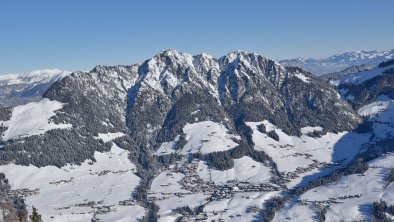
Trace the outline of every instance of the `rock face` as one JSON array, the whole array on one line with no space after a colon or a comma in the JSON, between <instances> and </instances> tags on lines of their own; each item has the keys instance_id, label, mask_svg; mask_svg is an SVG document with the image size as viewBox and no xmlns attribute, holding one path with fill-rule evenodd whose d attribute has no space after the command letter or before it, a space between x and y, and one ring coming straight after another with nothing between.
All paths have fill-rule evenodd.
<instances>
[{"instance_id":1,"label":"rock face","mask_svg":"<svg viewBox=\"0 0 394 222\"><path fill-rule=\"evenodd\" d=\"M74 128L52 130L40 136L32 136L25 138L23 143L16 141L3 141L7 144L0 152L2 161L16 161L20 163L44 166L48 164L61 166L67 163L79 163L92 156L94 151L109 150L108 146L102 145L92 138L99 133L116 132L124 132L131 144L126 148L133 151L136 159L140 154L140 150L155 151L161 143L174 140L176 136L182 134L182 128L188 123L208 120L224 124L231 131L235 131L241 121L259 121L268 120L290 135L299 135L301 127L312 126L320 126L326 131L338 132L352 129L360 122L359 117L347 104L340 99L334 89L311 74L298 68L286 68L278 63L257 54L237 51L217 59L205 54L195 56L178 52L174 50L165 50L139 65L110 67L98 66L89 72L76 72L56 82L44 93L43 97L66 104L52 119L56 124L71 124ZM87 144L87 147L81 148L76 144ZM41 152L39 160L34 157ZM15 150L26 150L17 154ZM338 122L333 122L334 117Z\"/></svg>"},{"instance_id":2,"label":"rock face","mask_svg":"<svg viewBox=\"0 0 394 222\"><path fill-rule=\"evenodd\" d=\"M348 52L341 54L334 55L330 57L323 59L299 58L284 60L280 61L280 63L286 66L294 66L301 67L317 75L318 76L330 73L338 72L348 67L366 64L375 66L384 61L394 58L394 50L388 51L364 50L360 50L358 51Z\"/></svg>"}]
</instances>

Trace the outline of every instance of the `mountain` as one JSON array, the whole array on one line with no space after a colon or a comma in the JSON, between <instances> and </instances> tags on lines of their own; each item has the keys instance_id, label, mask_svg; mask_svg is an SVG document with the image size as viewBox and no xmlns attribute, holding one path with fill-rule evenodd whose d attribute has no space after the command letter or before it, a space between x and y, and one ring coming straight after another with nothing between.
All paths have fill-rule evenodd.
<instances>
[{"instance_id":1,"label":"mountain","mask_svg":"<svg viewBox=\"0 0 394 222\"><path fill-rule=\"evenodd\" d=\"M394 221L394 198L393 193L394 185L393 181L394 171L394 146L394 66L394 59L381 63L372 69L349 74L330 81L334 83L343 98L352 105L359 115L363 116L364 121L357 130L360 133L373 132L369 143L365 144L364 151L359 154L366 163L364 170L354 171L347 175L342 173L342 177L334 178L330 177L322 178L328 182L320 186L312 186L309 190L286 203L282 209L278 211L273 221L283 221L287 218L297 221L308 221L316 215L320 220L331 221L339 221L344 219L354 221L362 220L371 221Z\"/></svg>"},{"instance_id":2,"label":"mountain","mask_svg":"<svg viewBox=\"0 0 394 222\"><path fill-rule=\"evenodd\" d=\"M347 100L357 110L361 107L379 99L377 98L387 97L394 100L394 60L389 60L389 61L381 63L373 69L357 73L350 74L336 80L332 80L331 83L335 85L343 98Z\"/></svg>"},{"instance_id":3,"label":"mountain","mask_svg":"<svg viewBox=\"0 0 394 222\"><path fill-rule=\"evenodd\" d=\"M390 51L363 50L350 52L346 52L342 54L338 54L322 59L300 58L290 59L279 61L285 66L294 66L301 67L308 71L312 72L318 76L330 73L338 72L348 67L366 64L369 65L377 65L382 62L394 58L394 49Z\"/></svg>"},{"instance_id":4,"label":"mountain","mask_svg":"<svg viewBox=\"0 0 394 222\"><path fill-rule=\"evenodd\" d=\"M245 221L273 219L275 213L284 203L313 188L325 185L327 180L321 177L337 178L365 169L365 162L359 161L360 151L369 146L372 138L380 138L374 144L391 136L369 130L363 131L366 119L357 112L356 106L344 100L333 85L300 68L284 66L258 54L241 51L234 51L218 59L206 54L192 55L172 50L166 50L141 63L128 66L98 66L87 72L74 72L52 83L38 101L0 110L0 171L4 173L11 188L7 200L23 196L28 210L34 205L43 216L43 220L74 221L120 220L133 221L144 219L148 221L174 220L192 221L205 219L214 220L237 221L241 218Z\"/></svg>"},{"instance_id":5,"label":"mountain","mask_svg":"<svg viewBox=\"0 0 394 222\"><path fill-rule=\"evenodd\" d=\"M374 65L364 64L362 65L357 65L349 67L339 72L330 73L319 76L319 78L326 80L336 80L341 78L350 74L353 74L365 71L369 71L373 69L375 67Z\"/></svg>"},{"instance_id":6,"label":"mountain","mask_svg":"<svg viewBox=\"0 0 394 222\"><path fill-rule=\"evenodd\" d=\"M18 105L25 104L29 102L38 101L41 99L43 93L48 89L50 85L69 74L69 72L56 69L46 69L42 70L38 70L31 72L16 74L0 75L0 107L10 107Z\"/></svg>"}]
</instances>

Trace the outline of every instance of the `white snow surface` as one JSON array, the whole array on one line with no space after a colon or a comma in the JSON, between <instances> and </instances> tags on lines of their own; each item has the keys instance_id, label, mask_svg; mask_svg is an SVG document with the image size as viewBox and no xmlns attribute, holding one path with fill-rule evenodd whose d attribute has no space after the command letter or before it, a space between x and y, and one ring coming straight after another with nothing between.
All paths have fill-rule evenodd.
<instances>
[{"instance_id":1,"label":"white snow surface","mask_svg":"<svg viewBox=\"0 0 394 222\"><path fill-rule=\"evenodd\" d=\"M3 133L2 137L4 141L18 138L27 137L33 135L39 135L44 133L52 129L59 129L70 128L73 126L70 124L56 124L51 122L50 118L55 115L55 111L62 109L64 104L57 101L52 101L46 98L45 98L38 102L32 102L27 104L14 107L12 111L12 115L9 121L0 121L0 125L3 125L7 127L7 130Z\"/></svg>"},{"instance_id":2,"label":"white snow surface","mask_svg":"<svg viewBox=\"0 0 394 222\"><path fill-rule=\"evenodd\" d=\"M235 148L238 144L232 140L235 139L240 139L239 135L230 134L224 125L222 124L210 121L201 121L203 122L188 123L184 126L183 131L186 135L187 142L183 148L179 150L175 150L175 146L180 137L178 135L174 141L167 142L163 143L159 149L155 153L155 155L161 155L173 153L178 153L184 155L190 153L197 153L199 152L205 154L213 152L224 151L229 150Z\"/></svg>"},{"instance_id":3,"label":"white snow surface","mask_svg":"<svg viewBox=\"0 0 394 222\"><path fill-rule=\"evenodd\" d=\"M306 76L301 73L297 72L296 74L295 72L295 76L305 82L308 83L310 82L310 79Z\"/></svg>"},{"instance_id":4,"label":"white snow surface","mask_svg":"<svg viewBox=\"0 0 394 222\"><path fill-rule=\"evenodd\" d=\"M357 111L361 115L368 116L369 120L373 122L372 126L375 136L374 140L377 140L387 138L394 137L394 125L392 124L394 121L394 100L389 99L387 96L379 96L376 101L362 107Z\"/></svg>"},{"instance_id":5,"label":"white snow surface","mask_svg":"<svg viewBox=\"0 0 394 222\"><path fill-rule=\"evenodd\" d=\"M199 122L190 124L188 123L183 129L186 135L187 144L184 146L180 152L182 154L193 153L200 152L204 154L214 152L229 150L236 147L238 144L232 140L241 138L236 135L230 134L224 125L210 121Z\"/></svg>"},{"instance_id":6,"label":"white snow surface","mask_svg":"<svg viewBox=\"0 0 394 222\"><path fill-rule=\"evenodd\" d=\"M358 110L358 114L362 116L368 116L383 112L387 110L391 103L394 103L394 100L390 101L376 101L366 105L362 107Z\"/></svg>"},{"instance_id":7,"label":"white snow surface","mask_svg":"<svg viewBox=\"0 0 394 222\"><path fill-rule=\"evenodd\" d=\"M124 136L125 134L121 132L116 132L118 133L109 133L101 134L103 133L98 133L98 137L95 137L95 139L101 139L105 142L108 142L114 139Z\"/></svg>"},{"instance_id":8,"label":"white snow surface","mask_svg":"<svg viewBox=\"0 0 394 222\"><path fill-rule=\"evenodd\" d=\"M185 175L181 173L177 173L171 172L167 170L168 171L164 171L157 176L152 182L151 187L152 192L167 194L180 193L190 193L190 192L182 188L180 182L184 177Z\"/></svg>"},{"instance_id":9,"label":"white snow surface","mask_svg":"<svg viewBox=\"0 0 394 222\"><path fill-rule=\"evenodd\" d=\"M367 134L360 134L344 132L336 133L328 133L319 138L319 137L314 138L307 135L308 132L317 131L321 131L322 127L306 127L301 129L302 134L301 137L291 136L288 135L267 120L262 122L247 122L246 124L252 128L253 132L253 139L256 150L263 151L270 156L277 165L279 171L285 173L295 173L300 176L297 178L293 178L291 182L287 184L290 187L297 185L302 182L303 184L308 183L303 178L309 175L314 175L307 178L310 180L319 176L319 173L329 172L329 169L334 169L334 167L319 169L311 166L317 163L324 164L330 164L333 166L342 161L344 163L350 161L359 151L364 143L368 142L371 135ZM265 133L261 133L256 127L261 124L264 124L267 132L274 130L279 137L279 141L272 139Z\"/></svg>"},{"instance_id":10,"label":"white snow surface","mask_svg":"<svg viewBox=\"0 0 394 222\"><path fill-rule=\"evenodd\" d=\"M284 208L278 211L273 221L283 221L287 220L298 221L312 221L317 214L315 200L323 204L328 204L327 201L331 199L337 201L337 203L331 203L326 215L326 221L339 221L343 220L350 221L371 221L371 204L375 201L385 200L389 206L394 204L394 193L393 191L394 183L387 185L387 176L390 170L394 165L394 154L388 154L369 162L369 168L363 175L357 174L346 176L337 181L310 190L300 196L299 199L308 205L302 205L294 200L286 203ZM356 195L361 195L358 197L353 197Z\"/></svg>"},{"instance_id":11,"label":"white snow surface","mask_svg":"<svg viewBox=\"0 0 394 222\"><path fill-rule=\"evenodd\" d=\"M135 221L144 216L145 212L144 208L136 204L129 206L121 206L118 201L131 200L131 195L133 191L139 183L140 178L134 174L136 170L135 165L131 163L128 158L129 152L113 145L110 152L103 153L97 152L95 154L96 163L88 160L80 165L67 165L61 168L49 166L39 168L34 166L23 166L12 164L0 166L0 171L4 173L9 181L12 189L26 189L38 191L36 193L26 197L25 201L30 212L31 206L35 206L43 217L43 221L54 221L58 222L73 221L90 221L94 212L99 212L99 207L106 206L110 206L110 211L104 214L97 214L98 218L104 221ZM91 201L94 201L94 207L84 206L76 206L79 204L86 204Z\"/></svg>"},{"instance_id":12,"label":"white snow surface","mask_svg":"<svg viewBox=\"0 0 394 222\"><path fill-rule=\"evenodd\" d=\"M272 175L270 168L266 166L262 163L255 161L249 156L244 156L238 159L234 159L234 167L228 170L217 170L211 169L207 166L205 162L200 161L197 171L199 176L205 181L210 182L215 182L215 184L225 184L229 181L242 181L251 183L256 184L264 183L268 183Z\"/></svg>"},{"instance_id":13,"label":"white snow surface","mask_svg":"<svg viewBox=\"0 0 394 222\"><path fill-rule=\"evenodd\" d=\"M70 74L70 72L66 71L62 71L58 69L41 69L43 70L38 70L30 72L14 74L10 74L0 75L0 86L5 85L26 84L42 83L60 79Z\"/></svg>"},{"instance_id":14,"label":"white snow surface","mask_svg":"<svg viewBox=\"0 0 394 222\"><path fill-rule=\"evenodd\" d=\"M207 204L204 209L204 212L208 212L208 221L213 221L211 220L219 221L219 219L223 219L223 221L237 222L242 221L256 221L256 212L250 211L248 209L262 209L262 207L267 200L275 196L278 196L278 192L270 192L264 193L252 192L250 193L236 193L234 197L230 199L215 200ZM213 214L215 211L217 215Z\"/></svg>"},{"instance_id":15,"label":"white snow surface","mask_svg":"<svg viewBox=\"0 0 394 222\"><path fill-rule=\"evenodd\" d=\"M380 75L384 75L383 72L388 69L393 68L394 66L387 66L389 67L385 67L379 68L381 67L375 67L374 69L367 71L360 72L352 74L345 76L340 79L340 82L343 83L359 84L365 82L365 81L373 78Z\"/></svg>"},{"instance_id":16,"label":"white snow surface","mask_svg":"<svg viewBox=\"0 0 394 222\"><path fill-rule=\"evenodd\" d=\"M188 206L193 209L194 208L207 202L207 199L209 199L209 196L202 193L196 193L194 194L188 194L181 197L180 197L173 195L165 199L160 200L155 202L159 207L160 208L158 212L158 214L164 217L167 216L174 216L173 213L173 209L175 209L179 207Z\"/></svg>"}]
</instances>

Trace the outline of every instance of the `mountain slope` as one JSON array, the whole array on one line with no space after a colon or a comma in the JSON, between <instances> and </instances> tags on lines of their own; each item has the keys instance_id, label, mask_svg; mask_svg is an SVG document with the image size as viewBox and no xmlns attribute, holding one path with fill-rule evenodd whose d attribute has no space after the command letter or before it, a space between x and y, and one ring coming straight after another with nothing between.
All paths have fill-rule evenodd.
<instances>
[{"instance_id":1,"label":"mountain slope","mask_svg":"<svg viewBox=\"0 0 394 222\"><path fill-rule=\"evenodd\" d=\"M338 94L332 86L300 68L290 67L286 68L276 62L257 54L237 51L217 59L205 54L191 55L167 49L140 64L128 66L98 66L88 72L75 72L52 84L43 96L43 100L34 104L40 111L45 104L54 104L50 112L42 111L45 117L39 122L54 128L28 130L14 137L7 136L11 125L17 129L19 124L10 124L19 112L31 104L5 109L0 112L1 147L0 151L1 169L15 181L27 181L27 174L12 172L34 172L39 176L54 166L70 172L70 177L64 176L61 181L51 181L50 187L66 193L57 186L75 181L86 181L87 191L94 192L95 186L89 183L97 178L78 174L89 169L95 175L109 177L115 174L129 173L139 178L136 186L129 187L129 195L113 196L111 183L104 183L102 189L109 193L107 199L100 195L100 200L90 193L78 193L82 198L80 202L92 207L91 211L81 208L73 199L59 207L63 214L81 219L75 212L82 212L90 219L116 216L115 210L100 215L103 205L115 200L117 210L123 209L124 200L130 201L130 209L140 216L143 211L147 219L155 221L157 217L196 218L206 213L216 219L215 210L219 205L231 207L230 200L240 204L233 206L233 212L238 212L248 218L258 215L264 202L278 193L305 181L313 180L313 174L327 173L350 161L360 148L359 144L368 139L370 135L346 134L358 126L362 119ZM124 171L113 154L128 157L131 162L130 171ZM235 196L233 190L224 198L220 192L229 187L239 186L240 192ZM284 171L281 164L283 160L297 162L298 166ZM36 176L36 189L46 189L48 181ZM253 177L253 184L246 183L233 174L249 170L239 178ZM263 195L244 203L244 195ZM55 210L42 208L48 219ZM27 197L27 204L34 204L36 200L34 195ZM358 144L348 149L348 143L357 138ZM245 212L250 204L256 206L258 210ZM221 179L211 175L220 175L228 175ZM223 218L234 216L223 212ZM169 187L168 192L163 191L162 187ZM21 189L23 184L13 184ZM203 211L194 208L207 208Z\"/></svg>"},{"instance_id":2,"label":"mountain slope","mask_svg":"<svg viewBox=\"0 0 394 222\"><path fill-rule=\"evenodd\" d=\"M342 54L338 54L324 59L319 59L301 58L289 59L280 61L280 63L286 66L294 66L301 67L308 71L312 72L318 76L330 73L338 72L342 70L351 66L361 65L365 64L370 65L377 65L382 62L394 58L394 50L389 51L363 50L358 51L348 52Z\"/></svg>"},{"instance_id":3,"label":"mountain slope","mask_svg":"<svg viewBox=\"0 0 394 222\"><path fill-rule=\"evenodd\" d=\"M369 71L365 71L348 75L331 82L336 85L342 97L344 98L357 110L363 106L375 101L380 97L387 97L393 99L394 97L394 60L390 60L386 63L384 62L379 65L373 69Z\"/></svg>"},{"instance_id":4,"label":"mountain slope","mask_svg":"<svg viewBox=\"0 0 394 222\"><path fill-rule=\"evenodd\" d=\"M371 138L363 146L362 152L359 153L358 161L364 162L364 167L353 167L345 168L341 178L334 174L319 181L327 181L317 186L310 186L310 189L287 201L282 209L277 212L273 221L293 220L298 221L308 221L314 218L327 221L339 221L343 220L362 221L392 221L394 217L394 212L390 210L394 205L394 199L392 195L393 182L394 138L394 83L393 79L394 75L393 69L394 59L380 64L372 70L349 74L341 77L334 81L342 97L352 105L365 120L356 131L360 133L371 133ZM379 202L383 207L377 208Z\"/></svg>"},{"instance_id":5,"label":"mountain slope","mask_svg":"<svg viewBox=\"0 0 394 222\"><path fill-rule=\"evenodd\" d=\"M319 76L319 78L326 80L330 80L331 79L336 80L347 75L361 72L365 71L369 71L373 69L376 66L372 65L365 64L361 65L357 65L349 67L339 72L330 73Z\"/></svg>"}]
</instances>

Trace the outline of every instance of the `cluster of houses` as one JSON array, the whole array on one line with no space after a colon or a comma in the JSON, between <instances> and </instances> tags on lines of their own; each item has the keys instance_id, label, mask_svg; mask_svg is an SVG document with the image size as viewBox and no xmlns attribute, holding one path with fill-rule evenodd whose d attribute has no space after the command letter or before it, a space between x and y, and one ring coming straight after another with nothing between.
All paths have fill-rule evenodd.
<instances>
[{"instance_id":1,"label":"cluster of houses","mask_svg":"<svg viewBox=\"0 0 394 222\"><path fill-rule=\"evenodd\" d=\"M316 160L312 160L314 162L306 167L297 167L295 171L282 173L282 179L284 179L286 181L290 181L290 180L298 178L300 174L306 173L313 170L318 169L320 169L330 167L334 165L338 165L340 163L332 163L320 162Z\"/></svg>"},{"instance_id":2,"label":"cluster of houses","mask_svg":"<svg viewBox=\"0 0 394 222\"><path fill-rule=\"evenodd\" d=\"M119 205L124 206L129 206L137 204L136 203L136 201L134 200L129 199L125 200L119 201Z\"/></svg>"},{"instance_id":3,"label":"cluster of houses","mask_svg":"<svg viewBox=\"0 0 394 222\"><path fill-rule=\"evenodd\" d=\"M338 200L352 199L359 198L363 195L361 194L356 194L354 195L348 195L336 197L332 197L327 200L322 200L318 201L316 200L312 201L308 200L303 200L299 199L296 201L300 203L300 205L304 205L304 206L312 204L332 204L341 203Z\"/></svg>"},{"instance_id":4,"label":"cluster of houses","mask_svg":"<svg viewBox=\"0 0 394 222\"><path fill-rule=\"evenodd\" d=\"M157 201L165 199L171 196L184 197L182 196L200 193L210 197L205 200L209 201L213 201L233 198L238 193L245 193L243 198L248 199L251 197L246 193L256 192L268 192L280 190L280 186L273 183L256 184L246 181L230 180L223 184L216 184L211 181L205 181L197 174L199 161L193 161L193 162L174 165L168 168L162 168L159 173L167 172L166 176L171 176L175 173L181 173L185 175L179 182L183 190L184 190L189 192L162 193L164 192L156 193L153 191L148 191L148 197L150 201ZM193 213L191 214L187 211L180 213L183 215L177 221L206 221L211 216L216 216L228 210L226 208L222 211L212 212L201 212L198 214ZM242 216L240 213L228 216L235 219ZM217 219L216 222L226 221L224 219Z\"/></svg>"},{"instance_id":5,"label":"cluster of houses","mask_svg":"<svg viewBox=\"0 0 394 222\"><path fill-rule=\"evenodd\" d=\"M102 176L106 175L110 173L115 174L121 174L131 171L135 172L134 171L136 170L132 169L129 169L131 170L121 170L115 171L107 170L103 170L99 172L96 172L92 173L91 171L90 175L95 175Z\"/></svg>"},{"instance_id":6,"label":"cluster of houses","mask_svg":"<svg viewBox=\"0 0 394 222\"><path fill-rule=\"evenodd\" d=\"M65 180L61 180L57 181L49 182L49 184L54 185L61 185L59 184L69 183L73 181L74 179L74 177L69 178L71 179Z\"/></svg>"},{"instance_id":7,"label":"cluster of houses","mask_svg":"<svg viewBox=\"0 0 394 222\"><path fill-rule=\"evenodd\" d=\"M18 196L24 198L35 195L39 194L40 190L39 188L33 189L32 190L25 188L22 189L10 190L8 194L8 195L13 196Z\"/></svg>"}]
</instances>

